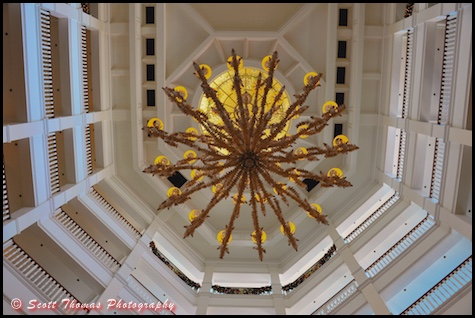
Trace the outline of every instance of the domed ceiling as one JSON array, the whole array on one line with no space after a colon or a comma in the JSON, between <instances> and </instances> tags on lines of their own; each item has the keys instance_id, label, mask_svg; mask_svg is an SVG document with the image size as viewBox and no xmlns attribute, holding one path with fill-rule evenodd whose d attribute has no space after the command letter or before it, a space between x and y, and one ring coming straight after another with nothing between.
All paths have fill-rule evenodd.
<instances>
[{"instance_id":1,"label":"domed ceiling","mask_svg":"<svg viewBox=\"0 0 475 318\"><path fill-rule=\"evenodd\" d=\"M216 236L229 222L234 205L231 197L222 201L212 209L204 224L197 229L192 237L183 238L185 226L189 224L188 215L191 210L205 208L213 195L211 189L207 188L193 194L186 203L157 212L158 207L167 197L167 190L174 185L169 180L143 173L143 169L152 164L157 156L165 155L174 163L183 158L183 153L191 148L181 145L174 148L157 139L149 138L142 128L151 117L161 118L166 132L183 132L190 127L200 128L193 119L184 115L165 95L161 88L183 86L188 92L187 102L195 108L199 106L202 95L201 83L194 73L193 62L209 65L212 69L210 82L228 70L226 63L233 49L244 59L244 67L262 69L261 59L277 50L280 61L274 77L285 86L291 102L295 100L293 96L301 91L304 85L303 77L309 72L323 73L321 86L311 92L305 104L310 108L291 124L289 133L296 132L295 124L312 116L321 116L323 103L335 99L335 91L345 91L347 108L342 116L332 119L321 133L297 141L296 147L309 147L332 143L336 124L341 124L342 130L352 144L356 144L360 149L354 152L316 161L299 161L296 166L317 173L325 173L333 167L340 167L353 186L348 188L324 188L318 185L309 191L286 180L281 180L296 189L301 197L320 205L330 222L337 226L358 206L348 206L364 196L370 187L375 186L372 179L375 156L377 114L365 111L362 115L357 85L351 86L355 81L348 76L345 84L335 84L337 63L343 63L351 73L351 51L345 60L337 60L337 8L326 3L304 4L237 4L165 4L165 21L160 22L163 30L157 32L159 54L158 61L163 61L164 67L157 66L157 108L144 107L140 118L131 122L131 130L138 133L137 142L129 137L122 123L114 127L117 176L138 194L147 206L156 212L160 228L157 232L160 237L166 237L170 248L182 251L189 258L204 262L258 264L291 264L313 249L318 242L328 237L327 226L317 222L291 200L288 206L281 202L284 218L297 226L294 236L298 239L298 252L294 250L280 230L280 224L271 209L265 216L259 215L259 221L267 235L264 258L260 261L250 236L254 229L249 205L243 205L239 217L234 224L233 239L229 246L229 253L220 260ZM191 180L189 169L181 172L186 179ZM364 109L377 109L376 104ZM347 29L343 36L352 35Z\"/></svg>"}]
</instances>

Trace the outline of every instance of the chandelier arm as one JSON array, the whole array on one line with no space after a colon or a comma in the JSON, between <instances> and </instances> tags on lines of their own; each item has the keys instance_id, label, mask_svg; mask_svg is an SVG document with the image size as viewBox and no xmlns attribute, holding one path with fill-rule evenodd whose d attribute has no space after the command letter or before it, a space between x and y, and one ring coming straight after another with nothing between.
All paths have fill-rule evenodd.
<instances>
[{"instance_id":1,"label":"chandelier arm","mask_svg":"<svg viewBox=\"0 0 475 318\"><path fill-rule=\"evenodd\" d=\"M270 133L270 135L265 138L264 141L267 142L274 140L274 139L277 135L279 133L284 129L288 122L289 122L290 118L283 117L278 123L274 125L269 125L272 127ZM264 117L264 121L262 125L267 126L272 117L276 115L276 113L280 111L280 106L277 106L277 104L285 90L285 86L282 86L278 93L275 97L272 105L270 109L270 113L273 114L269 117Z\"/></svg>"},{"instance_id":2,"label":"chandelier arm","mask_svg":"<svg viewBox=\"0 0 475 318\"><path fill-rule=\"evenodd\" d=\"M323 174L321 170L319 175L308 171L304 169L298 169L296 170L300 172L300 177L305 178L313 179L320 182L320 186L325 187L335 187L333 186L341 187L343 188L353 186L350 182L346 180L346 177L332 176L328 176L324 174Z\"/></svg>"},{"instance_id":3,"label":"chandelier arm","mask_svg":"<svg viewBox=\"0 0 475 318\"><path fill-rule=\"evenodd\" d=\"M289 245L293 245L292 246L296 251L298 251L297 240L290 231L290 229L282 214L282 210L281 209L278 201L277 198L273 197L269 202L269 204L274 212L277 218L281 224L284 228L284 232L288 239Z\"/></svg>"},{"instance_id":4,"label":"chandelier arm","mask_svg":"<svg viewBox=\"0 0 475 318\"><path fill-rule=\"evenodd\" d=\"M276 197L272 197L272 199L268 201L270 205L284 229L284 232L288 239L289 245L292 245L297 252L297 248L298 249L297 245L297 241L291 232L289 227L287 223L283 217L281 208L279 203ZM282 187L276 187L277 183L273 179L267 171L263 170L262 169L261 174L263 176L267 183L271 184L276 189L278 194L282 199L288 206L288 202L285 195L289 192ZM298 202L302 202L302 200L294 189L294 197L298 198ZM296 199L291 196L291 198Z\"/></svg>"},{"instance_id":5,"label":"chandelier arm","mask_svg":"<svg viewBox=\"0 0 475 318\"><path fill-rule=\"evenodd\" d=\"M262 232L263 228L259 226L259 223L257 211L257 207L255 195L255 189L256 185L253 183L255 182L254 178L251 173L250 178L250 192L251 197L250 202L252 209L252 217L255 233L254 239L255 239L257 246L258 247L253 247L258 250L259 258L262 262L263 260L263 253L265 253L265 249L262 246Z\"/></svg>"},{"instance_id":6,"label":"chandelier arm","mask_svg":"<svg viewBox=\"0 0 475 318\"><path fill-rule=\"evenodd\" d=\"M258 106L258 103L259 91L263 84L262 81L262 74L260 71L257 78L254 94L254 101L253 103L251 117L249 127L250 125L250 133L249 131L250 136L255 136L255 132L256 127L255 127L257 119L261 110ZM249 146L254 143L254 138L252 138Z\"/></svg>"},{"instance_id":7,"label":"chandelier arm","mask_svg":"<svg viewBox=\"0 0 475 318\"><path fill-rule=\"evenodd\" d=\"M312 147L308 148L307 149L309 155L322 155L322 154L327 158L334 157L341 153L341 154L345 154L356 150L360 148L359 147L353 144L346 143L335 146L330 146L325 143L323 144L325 148L316 147Z\"/></svg>"},{"instance_id":8,"label":"chandelier arm","mask_svg":"<svg viewBox=\"0 0 475 318\"><path fill-rule=\"evenodd\" d=\"M283 189L284 188L279 188L283 191L284 195L286 193L295 201L306 211L307 211L319 222L324 224L328 224L327 219L326 221L325 215L323 215L319 213L310 205L306 199L302 199L298 193L297 194L296 190L289 186L288 191ZM266 181L269 183L273 182L272 178L269 175ZM303 169L297 169L298 171L305 172L309 172ZM265 178L267 176L263 173L262 173ZM284 227L285 229L285 224Z\"/></svg>"},{"instance_id":9,"label":"chandelier arm","mask_svg":"<svg viewBox=\"0 0 475 318\"><path fill-rule=\"evenodd\" d=\"M198 121L203 118L203 117L207 119L207 115L202 112L199 110L193 110L192 106L189 104L185 103L186 100L181 96L179 92L172 88L166 87L162 87L162 89L169 98L171 102L175 104L180 110L183 113L188 116L194 117L193 118L197 121Z\"/></svg>"},{"instance_id":10,"label":"chandelier arm","mask_svg":"<svg viewBox=\"0 0 475 318\"><path fill-rule=\"evenodd\" d=\"M236 144L241 150L244 145L242 134L239 134L239 130L236 130L228 113L219 99L216 94L216 91L210 87L208 82L204 75L202 70L197 63L193 62L194 67L196 71L195 73L198 76L202 83L201 86L206 97L210 98L214 101L218 115L222 118L225 125L228 131L235 141L240 141L240 143L236 142Z\"/></svg>"},{"instance_id":11,"label":"chandelier arm","mask_svg":"<svg viewBox=\"0 0 475 318\"><path fill-rule=\"evenodd\" d=\"M265 84L263 93L261 101L260 111L260 115L258 118L256 126L257 128L253 135L253 139L251 144L253 147L254 151L258 142L261 138L262 133L266 126L263 122L267 117L270 121L271 113L266 111L267 99L268 91L272 88L273 84L273 79L274 71L279 61L277 58L277 51L274 51L271 58L269 60L269 69L267 78L262 82Z\"/></svg>"},{"instance_id":12,"label":"chandelier arm","mask_svg":"<svg viewBox=\"0 0 475 318\"><path fill-rule=\"evenodd\" d=\"M237 202L234 208L228 224L226 227L225 235L220 246L217 248L221 250L220 253L220 258L222 259L225 253L229 253L227 246L230 237L234 228L234 222L239 216L241 205L243 193L246 186L246 180L248 176L248 170L240 170L241 173L243 173L239 181L238 188Z\"/></svg>"},{"instance_id":13,"label":"chandelier arm","mask_svg":"<svg viewBox=\"0 0 475 318\"><path fill-rule=\"evenodd\" d=\"M272 88L273 84L274 71L279 61L277 55L277 51L274 51L271 58L269 60L268 71L268 75L266 79L264 81L265 84L261 103L261 114L262 116L265 112L265 107L267 103L267 96L270 89Z\"/></svg>"},{"instance_id":14,"label":"chandelier arm","mask_svg":"<svg viewBox=\"0 0 475 318\"><path fill-rule=\"evenodd\" d=\"M218 147L221 148L225 148L229 151L232 147L228 146L233 142L233 137L232 139L230 135L223 133L222 126L212 123L208 121L203 121L202 123L200 120L199 124L202 125L212 138L208 138L208 144L212 143ZM200 138L201 141L204 138Z\"/></svg>"},{"instance_id":15,"label":"chandelier arm","mask_svg":"<svg viewBox=\"0 0 475 318\"><path fill-rule=\"evenodd\" d=\"M260 176L260 171L258 171L258 173L253 174L253 178L254 176L256 179L256 184L259 192L263 194L263 195L260 201L264 216L266 215L265 212L265 208L263 207L267 201L268 202L274 196L266 190L264 184L261 179Z\"/></svg>"},{"instance_id":16,"label":"chandelier arm","mask_svg":"<svg viewBox=\"0 0 475 318\"><path fill-rule=\"evenodd\" d=\"M327 225L329 224L327 218L326 220L326 215L321 214L314 208L308 203L307 199L302 199L296 190L291 187L290 187L286 189L286 194L290 196L303 210L308 212L315 218L317 222Z\"/></svg>"},{"instance_id":17,"label":"chandelier arm","mask_svg":"<svg viewBox=\"0 0 475 318\"><path fill-rule=\"evenodd\" d=\"M236 168L226 174L225 178L232 180L227 184L225 184L225 190L217 192L213 195L213 197L206 207L198 217L194 219L190 225L185 226L186 230L184 235L184 239L185 238L190 235L192 236L196 228L200 226L204 221L211 209L224 198L228 198L230 190L239 179L242 173L242 171Z\"/></svg>"},{"instance_id":18,"label":"chandelier arm","mask_svg":"<svg viewBox=\"0 0 475 318\"><path fill-rule=\"evenodd\" d=\"M237 107L238 113L237 111L236 121L241 129L243 136L244 143L245 149L249 149L248 141L249 139L249 113L248 109L244 107L243 99L242 94L241 87L243 86L242 79L239 73L239 65L242 59L242 58L238 60L234 49L232 51L232 58L231 65L234 69L233 84L233 89L236 93L237 101Z\"/></svg>"}]
</instances>

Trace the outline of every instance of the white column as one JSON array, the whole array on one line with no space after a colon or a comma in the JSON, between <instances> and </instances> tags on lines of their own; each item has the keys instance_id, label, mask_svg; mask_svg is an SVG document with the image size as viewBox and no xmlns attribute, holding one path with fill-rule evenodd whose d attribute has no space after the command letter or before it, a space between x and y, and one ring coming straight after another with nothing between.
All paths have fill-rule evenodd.
<instances>
[{"instance_id":1,"label":"white column","mask_svg":"<svg viewBox=\"0 0 475 318\"><path fill-rule=\"evenodd\" d=\"M76 183L77 183L85 179L87 176L86 152L85 145L85 126L77 126L72 128L72 138L74 158L74 165L75 169Z\"/></svg>"},{"instance_id":2,"label":"white column","mask_svg":"<svg viewBox=\"0 0 475 318\"><path fill-rule=\"evenodd\" d=\"M82 71L81 43L81 30L79 22L68 18L69 28L69 57L70 77L71 103L72 115L82 114L83 110L83 94Z\"/></svg>"},{"instance_id":3,"label":"white column","mask_svg":"<svg viewBox=\"0 0 475 318\"><path fill-rule=\"evenodd\" d=\"M50 197L49 166L47 159L48 157L46 141L45 135L35 135L30 138L29 151L25 150L21 152L25 154L30 153L33 188L35 206L36 206L45 201ZM27 182L28 177L23 179L24 175L22 172L22 182Z\"/></svg>"},{"instance_id":4,"label":"white column","mask_svg":"<svg viewBox=\"0 0 475 318\"><path fill-rule=\"evenodd\" d=\"M212 284L212 280L214 269L214 265L206 265L204 275L203 282L200 290L198 296L198 302L197 306L196 315L205 315L207 314L207 310L209 303L209 299L211 294L210 292Z\"/></svg>"},{"instance_id":5,"label":"white column","mask_svg":"<svg viewBox=\"0 0 475 318\"><path fill-rule=\"evenodd\" d=\"M465 128L467 121L468 109L471 108L471 94L468 92L471 92L472 74L472 41L468 40L472 38L472 4L461 8L457 13L457 25L456 47L454 59L454 69L451 99L450 110L451 108L451 118L450 123L452 127L461 128Z\"/></svg>"},{"instance_id":6,"label":"white column","mask_svg":"<svg viewBox=\"0 0 475 318\"><path fill-rule=\"evenodd\" d=\"M284 296L282 292L282 285L280 281L279 272L277 266L273 265L269 265L269 271L271 279L272 297L274 303L275 313L277 315L286 315L286 312L284 302Z\"/></svg>"},{"instance_id":7,"label":"white column","mask_svg":"<svg viewBox=\"0 0 475 318\"><path fill-rule=\"evenodd\" d=\"M25 89L28 121L34 121L41 120L44 115L44 108L42 91L41 48L39 12L38 4L30 3L21 3L22 34L23 40L23 49L25 73Z\"/></svg>"}]
</instances>

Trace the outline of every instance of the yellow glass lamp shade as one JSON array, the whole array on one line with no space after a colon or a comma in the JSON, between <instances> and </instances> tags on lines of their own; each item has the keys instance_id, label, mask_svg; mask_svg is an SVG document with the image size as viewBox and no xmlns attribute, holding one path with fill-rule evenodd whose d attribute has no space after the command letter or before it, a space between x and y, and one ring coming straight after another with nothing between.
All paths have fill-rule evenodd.
<instances>
[{"instance_id":1,"label":"yellow glass lamp shade","mask_svg":"<svg viewBox=\"0 0 475 318\"><path fill-rule=\"evenodd\" d=\"M167 196L170 197L174 195L181 195L182 191L178 188L176 187L173 187L169 188L167 192Z\"/></svg>"},{"instance_id":2,"label":"yellow glass lamp shade","mask_svg":"<svg viewBox=\"0 0 475 318\"><path fill-rule=\"evenodd\" d=\"M200 64L199 67L204 70L204 76L207 80L208 79L210 78L212 74L212 70L210 66L206 64Z\"/></svg>"},{"instance_id":3,"label":"yellow glass lamp shade","mask_svg":"<svg viewBox=\"0 0 475 318\"><path fill-rule=\"evenodd\" d=\"M193 127L190 127L185 130L186 133L193 134L194 136L198 136L198 131L197 129ZM189 137L187 138L193 141L197 139L196 137Z\"/></svg>"},{"instance_id":4,"label":"yellow glass lamp shade","mask_svg":"<svg viewBox=\"0 0 475 318\"><path fill-rule=\"evenodd\" d=\"M222 231L218 232L217 236L217 240L221 245L223 242L223 238L224 240L226 230L220 230ZM228 242L228 244L231 243L232 239L232 235L230 235Z\"/></svg>"},{"instance_id":5,"label":"yellow glass lamp shade","mask_svg":"<svg viewBox=\"0 0 475 318\"><path fill-rule=\"evenodd\" d=\"M232 61L233 57L231 56L227 59L227 63L226 64L229 70L234 70L234 68L232 66ZM239 62L238 66L238 70L240 70L243 66L243 59L238 55L236 55L236 58Z\"/></svg>"},{"instance_id":6,"label":"yellow glass lamp shade","mask_svg":"<svg viewBox=\"0 0 475 318\"><path fill-rule=\"evenodd\" d=\"M204 177L202 172L198 170L194 169L193 169L190 174L190 175L192 179L196 179L197 181L201 181Z\"/></svg>"},{"instance_id":7,"label":"yellow glass lamp shade","mask_svg":"<svg viewBox=\"0 0 475 318\"><path fill-rule=\"evenodd\" d=\"M282 189L285 190L287 189L287 185L286 187L285 183L279 182L277 184L282 186ZM273 188L275 194L278 194L276 187Z\"/></svg>"},{"instance_id":8,"label":"yellow glass lamp shade","mask_svg":"<svg viewBox=\"0 0 475 318\"><path fill-rule=\"evenodd\" d=\"M308 128L308 125L302 125L297 128L297 132L299 132ZM301 137L299 138L303 138L303 139L308 137L309 136L304 134L299 136Z\"/></svg>"},{"instance_id":9,"label":"yellow glass lamp shade","mask_svg":"<svg viewBox=\"0 0 475 318\"><path fill-rule=\"evenodd\" d=\"M292 119L296 119L300 117L300 116L298 113L296 116L295 114L292 118ZM300 107L298 106L296 106L295 110L299 110Z\"/></svg>"},{"instance_id":10,"label":"yellow glass lamp shade","mask_svg":"<svg viewBox=\"0 0 475 318\"><path fill-rule=\"evenodd\" d=\"M154 117L156 118L151 118L147 123L147 127L156 127L160 130L163 130L164 126L163 122L158 118Z\"/></svg>"},{"instance_id":11,"label":"yellow glass lamp shade","mask_svg":"<svg viewBox=\"0 0 475 318\"><path fill-rule=\"evenodd\" d=\"M201 210L194 209L188 214L188 218L190 222L193 222L194 219L199 216L202 212Z\"/></svg>"},{"instance_id":12,"label":"yellow glass lamp shade","mask_svg":"<svg viewBox=\"0 0 475 318\"><path fill-rule=\"evenodd\" d=\"M164 165L168 165L170 164L170 160L165 156L164 155L160 155L155 158L154 163L156 165L160 163Z\"/></svg>"},{"instance_id":13,"label":"yellow glass lamp shade","mask_svg":"<svg viewBox=\"0 0 475 318\"><path fill-rule=\"evenodd\" d=\"M305 85L307 85L308 84L310 79L313 77L319 76L318 75L318 73L314 72L310 72L305 75L303 80Z\"/></svg>"},{"instance_id":14,"label":"yellow glass lamp shade","mask_svg":"<svg viewBox=\"0 0 475 318\"><path fill-rule=\"evenodd\" d=\"M268 55L263 58L261 63L262 67L265 71L269 71L270 61L270 60L272 57L272 55ZM277 69L277 64L275 69Z\"/></svg>"},{"instance_id":15,"label":"yellow glass lamp shade","mask_svg":"<svg viewBox=\"0 0 475 318\"><path fill-rule=\"evenodd\" d=\"M188 92L186 88L182 86L177 86L173 89L176 91L182 96L183 100L186 100L188 96Z\"/></svg>"},{"instance_id":16,"label":"yellow glass lamp shade","mask_svg":"<svg viewBox=\"0 0 475 318\"><path fill-rule=\"evenodd\" d=\"M288 224L289 225L291 234L294 234L296 230L296 227L294 223L289 221ZM281 225L280 228L281 233L284 235L286 235L284 229L283 225Z\"/></svg>"},{"instance_id":17,"label":"yellow glass lamp shade","mask_svg":"<svg viewBox=\"0 0 475 318\"><path fill-rule=\"evenodd\" d=\"M293 170L293 171L296 175L300 175L300 172L296 169ZM289 177L289 179L291 182L295 182L295 179L291 177Z\"/></svg>"},{"instance_id":18,"label":"yellow glass lamp shade","mask_svg":"<svg viewBox=\"0 0 475 318\"><path fill-rule=\"evenodd\" d=\"M343 176L343 171L341 169L337 168L333 168L329 170L327 174L328 177L336 176L341 177Z\"/></svg>"},{"instance_id":19,"label":"yellow glass lamp shade","mask_svg":"<svg viewBox=\"0 0 475 318\"><path fill-rule=\"evenodd\" d=\"M335 110L338 106L338 104L336 102L332 101L328 101L324 103L322 107L322 113L326 113L330 111L331 108L335 108Z\"/></svg>"},{"instance_id":20,"label":"yellow glass lamp shade","mask_svg":"<svg viewBox=\"0 0 475 318\"><path fill-rule=\"evenodd\" d=\"M261 243L264 243L266 241L267 237L266 233L264 232L266 231L261 231ZM251 238L253 242L257 244L256 233L256 231L253 231L251 235Z\"/></svg>"},{"instance_id":21,"label":"yellow glass lamp shade","mask_svg":"<svg viewBox=\"0 0 475 318\"><path fill-rule=\"evenodd\" d=\"M271 133L270 129L264 129L263 132L262 139L269 137Z\"/></svg>"},{"instance_id":22,"label":"yellow glass lamp shade","mask_svg":"<svg viewBox=\"0 0 475 318\"><path fill-rule=\"evenodd\" d=\"M196 158L197 156L196 152L192 150L188 150L184 153L183 157L186 159ZM189 163L193 163L196 162L196 159L192 159L194 160L190 160Z\"/></svg>"},{"instance_id":23,"label":"yellow glass lamp shade","mask_svg":"<svg viewBox=\"0 0 475 318\"><path fill-rule=\"evenodd\" d=\"M223 188L223 184L222 183L218 183L218 184L212 186L212 191L213 193L217 193L219 191Z\"/></svg>"},{"instance_id":24,"label":"yellow glass lamp shade","mask_svg":"<svg viewBox=\"0 0 475 318\"><path fill-rule=\"evenodd\" d=\"M238 202L238 195L237 193L233 195L232 200L234 204L237 204ZM241 202L241 204L246 202L246 197L243 195L242 194L241 200L240 204Z\"/></svg>"},{"instance_id":25,"label":"yellow glass lamp shade","mask_svg":"<svg viewBox=\"0 0 475 318\"><path fill-rule=\"evenodd\" d=\"M320 214L322 213L322 209L321 206L315 203L313 204L309 204ZM308 211L307 214L310 218L314 218Z\"/></svg>"},{"instance_id":26,"label":"yellow glass lamp shade","mask_svg":"<svg viewBox=\"0 0 475 318\"><path fill-rule=\"evenodd\" d=\"M262 199L260 194L258 193L256 193L255 196L256 201L261 203L261 200ZM267 198L263 198L263 202L262 203L266 203L267 202Z\"/></svg>"},{"instance_id":27,"label":"yellow glass lamp shade","mask_svg":"<svg viewBox=\"0 0 475 318\"><path fill-rule=\"evenodd\" d=\"M298 148L293 152L297 155L301 155L308 154L308 153L307 149L303 147L300 147ZM302 160L305 158L300 158L297 160Z\"/></svg>"},{"instance_id":28,"label":"yellow glass lamp shade","mask_svg":"<svg viewBox=\"0 0 475 318\"><path fill-rule=\"evenodd\" d=\"M333 139L333 146L337 146L339 145L348 143L349 140L348 137L342 134L338 135Z\"/></svg>"}]
</instances>

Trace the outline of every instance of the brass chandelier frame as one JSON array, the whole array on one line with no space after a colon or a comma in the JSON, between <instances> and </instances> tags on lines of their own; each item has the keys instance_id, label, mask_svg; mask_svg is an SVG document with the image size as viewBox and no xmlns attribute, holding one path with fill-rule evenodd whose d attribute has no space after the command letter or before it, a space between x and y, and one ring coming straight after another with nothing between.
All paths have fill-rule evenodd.
<instances>
[{"instance_id":1,"label":"brass chandelier frame","mask_svg":"<svg viewBox=\"0 0 475 318\"><path fill-rule=\"evenodd\" d=\"M319 87L322 74L311 72L306 75L302 91L294 95L296 101L292 102L279 122L269 124L271 119L280 109L284 85L273 99L267 97L274 81L274 72L279 63L277 51L268 56L265 65L268 69L266 74L259 73L255 87L252 94L244 90L239 70L242 66L242 61L233 48L232 55L227 62L234 72L233 89L236 95L236 106L232 116L225 108L217 95L217 91L208 84L209 67L194 62L195 75L200 79L203 92L213 105L213 116L218 115L222 120L222 124L213 123L209 119L211 114L195 108L188 104L183 93L173 88L166 87L162 88L173 104L177 106L186 116L190 116L202 127L203 133L199 134L190 131L169 133L163 130L163 124L154 124L144 127L150 137L158 137L173 148L183 144L197 151L198 155L187 157L172 164L165 160L156 162L144 169L144 172L165 178L174 175L177 171L192 170L196 172L193 178L185 184L184 189L171 194L157 209L160 210L184 203L192 197L189 196L200 190L213 187L213 195L209 203L185 228L184 238L194 234L195 229L204 223L210 212L220 201L228 198L235 190L234 199L235 205L228 224L219 239L220 259L229 252L228 245L232 239L232 233L235 221L238 217L242 204L247 203L251 206L251 212L254 229L252 237L261 262L265 251L263 245L266 235L259 223L259 208L264 217L268 209L272 210L280 223L282 232L287 237L289 245L298 250L297 241L293 234L296 228L285 219L281 207L282 203L289 205L289 199L294 200L308 215L319 223L328 224L327 217L305 198L301 198L299 194L292 186L279 181L275 176L289 179L305 189L308 185L300 179L315 179L323 187L348 187L352 184L339 173L317 174L295 166L298 160L318 161L320 156L327 158L357 150L357 146L349 143L347 139L330 145L309 147L303 151L295 151L293 147L298 139L317 134L324 129L330 119L341 114L345 109L345 105L338 105L334 102L326 102L321 117L313 116L296 124L297 133L276 137L291 119L298 117L306 111L309 106L303 105L311 91ZM251 196L247 202L244 194L248 190Z\"/></svg>"}]
</instances>

